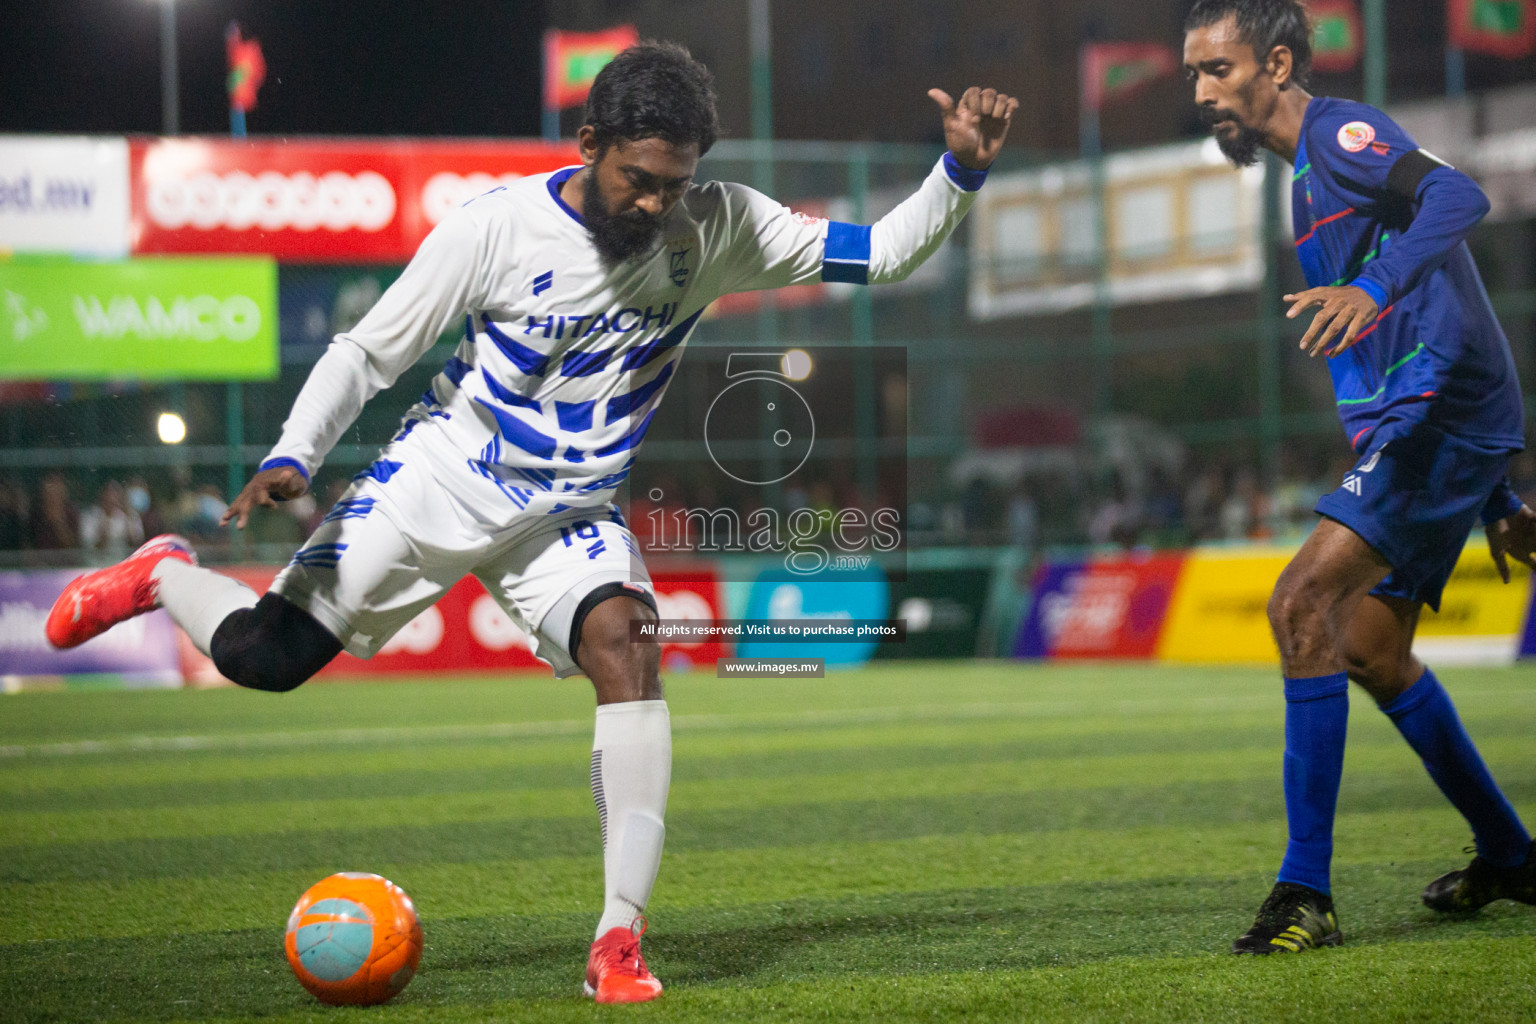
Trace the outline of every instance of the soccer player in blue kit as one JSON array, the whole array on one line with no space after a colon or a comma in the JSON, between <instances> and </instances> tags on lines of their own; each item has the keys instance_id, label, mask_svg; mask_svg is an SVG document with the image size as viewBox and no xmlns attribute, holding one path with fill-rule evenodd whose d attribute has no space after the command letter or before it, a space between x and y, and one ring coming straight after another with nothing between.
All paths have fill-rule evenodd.
<instances>
[{"instance_id":1,"label":"soccer player in blue kit","mask_svg":"<svg viewBox=\"0 0 1536 1024\"><path fill-rule=\"evenodd\" d=\"M1508 556L1530 565L1536 544L1536 514L1522 504L1504 478L1508 458L1524 446L1523 406L1514 362L1464 239L1490 207L1475 182L1425 151L1378 109L1305 92L1312 29L1298 0L1197 0L1187 18L1184 59L1200 114L1233 164L1251 165L1265 148L1292 162L1296 249L1310 289L1286 297L1290 318L1317 309L1300 347L1327 358L1343 426L1359 460L1338 489L1319 499L1320 522L1278 580L1267 611L1282 660L1286 703L1283 781L1290 838L1276 883L1250 930L1233 942L1234 953L1294 952L1343 942L1329 887L1333 824L1343 762L1350 678L1362 686L1396 725L1441 790L1472 826L1477 852L1469 866L1431 881L1422 901L1437 912L1468 912L1499 898L1536 904L1536 869L1531 837L1489 773L1441 684L1410 650L1420 610L1438 603L1472 526L1481 519L1499 573L1508 582Z\"/></svg>"}]
</instances>

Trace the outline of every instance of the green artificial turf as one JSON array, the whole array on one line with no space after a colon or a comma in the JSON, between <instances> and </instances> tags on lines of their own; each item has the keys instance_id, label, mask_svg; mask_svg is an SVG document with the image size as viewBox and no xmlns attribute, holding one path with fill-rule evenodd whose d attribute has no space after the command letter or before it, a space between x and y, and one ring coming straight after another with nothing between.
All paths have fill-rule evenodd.
<instances>
[{"instance_id":1,"label":"green artificial turf","mask_svg":"<svg viewBox=\"0 0 1536 1024\"><path fill-rule=\"evenodd\" d=\"M1536 1019L1536 909L1502 902L1471 918L1441 919L1417 903L1427 880L1465 862L1468 833L1386 719L1356 693L1336 838L1335 895L1348 944L1341 949L1252 961L1224 953L1268 891L1285 839L1280 771L1283 707L1275 673L1241 669L933 663L887 666L800 682L670 678L675 758L666 854L652 904L645 953L668 992L648 1007L597 1008L577 996L601 890L598 826L587 785L592 696L585 682L533 678L307 686L283 697L242 691L25 693L0 699L0 1020L586 1020L619 1014L645 1020L1188 1020L1509 1021ZM293 980L280 949L287 910L307 885L336 869L380 871L415 898L427 937L419 976L391 1005L364 1011L323 1008ZM1536 667L1441 672L1489 763L1518 808L1536 812Z\"/></svg>"}]
</instances>

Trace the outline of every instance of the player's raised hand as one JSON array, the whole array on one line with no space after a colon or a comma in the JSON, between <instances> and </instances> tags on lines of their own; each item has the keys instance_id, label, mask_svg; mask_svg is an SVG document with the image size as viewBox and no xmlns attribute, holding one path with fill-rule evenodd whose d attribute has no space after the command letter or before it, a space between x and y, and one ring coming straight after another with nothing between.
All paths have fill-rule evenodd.
<instances>
[{"instance_id":1,"label":"player's raised hand","mask_svg":"<svg viewBox=\"0 0 1536 1024\"><path fill-rule=\"evenodd\" d=\"M1018 100L992 89L983 89L973 86L965 91L958 102L942 89L929 89L928 94L940 108L947 146L957 161L963 166L973 170L987 169L996 157L1006 136L1011 117L1018 107Z\"/></svg>"},{"instance_id":2,"label":"player's raised hand","mask_svg":"<svg viewBox=\"0 0 1536 1024\"><path fill-rule=\"evenodd\" d=\"M245 529L252 509L258 505L276 509L278 502L298 498L308 490L308 482L298 470L290 466L275 466L256 473L231 503L221 517L220 525L225 526L234 519L239 529Z\"/></svg>"},{"instance_id":3,"label":"player's raised hand","mask_svg":"<svg viewBox=\"0 0 1536 1024\"><path fill-rule=\"evenodd\" d=\"M1536 571L1536 512L1523 504L1516 513L1485 527L1491 556L1504 583L1509 583L1511 578L1506 558L1510 556Z\"/></svg>"},{"instance_id":4,"label":"player's raised hand","mask_svg":"<svg viewBox=\"0 0 1536 1024\"><path fill-rule=\"evenodd\" d=\"M1300 348L1313 357L1322 354L1332 357L1341 354L1356 343L1363 332L1380 317L1376 301L1365 290L1352 286L1314 288L1298 293L1283 296L1283 301L1292 303L1286 318L1294 318L1312 306L1321 306L1300 343ZM1328 345L1336 336L1339 343L1328 352Z\"/></svg>"}]
</instances>

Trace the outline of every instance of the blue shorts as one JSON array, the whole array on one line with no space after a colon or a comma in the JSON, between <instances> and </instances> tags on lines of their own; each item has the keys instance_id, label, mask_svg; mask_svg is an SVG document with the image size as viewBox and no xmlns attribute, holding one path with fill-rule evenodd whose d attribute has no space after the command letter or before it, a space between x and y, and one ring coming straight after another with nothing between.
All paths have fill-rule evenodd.
<instances>
[{"instance_id":1,"label":"blue shorts","mask_svg":"<svg viewBox=\"0 0 1536 1024\"><path fill-rule=\"evenodd\" d=\"M1348 527L1385 558L1393 570L1371 593L1421 602L1438 611L1443 590L1489 497L1504 477L1511 450L1477 445L1424 422L1390 421L1374 430L1365 452L1338 489L1320 498L1315 511Z\"/></svg>"}]
</instances>

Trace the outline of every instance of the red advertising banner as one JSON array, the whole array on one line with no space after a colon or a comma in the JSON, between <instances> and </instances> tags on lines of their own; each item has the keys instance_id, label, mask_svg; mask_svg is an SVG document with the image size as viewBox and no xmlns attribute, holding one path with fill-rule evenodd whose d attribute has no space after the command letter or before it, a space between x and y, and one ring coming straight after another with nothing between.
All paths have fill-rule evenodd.
<instances>
[{"instance_id":1,"label":"red advertising banner","mask_svg":"<svg viewBox=\"0 0 1536 1024\"><path fill-rule=\"evenodd\" d=\"M318 678L346 678L416 674L527 671L548 673L550 668L534 657L529 639L508 617L474 577L466 577L391 639L374 659L362 660L343 653L319 673ZM660 617L666 619L707 620L725 617L718 580L694 572L685 580L673 580L659 573L655 580ZM730 655L728 645L716 640L690 644L663 644L662 651L663 670L713 669L716 659ZM183 674L188 685L216 685L223 681L210 660L194 648L184 634L177 630ZM242 567L219 570L265 593L278 571L268 567Z\"/></svg>"},{"instance_id":2,"label":"red advertising banner","mask_svg":"<svg viewBox=\"0 0 1536 1024\"><path fill-rule=\"evenodd\" d=\"M1039 577L1036 584L1039 626L1049 656L1056 658L1115 658L1152 659L1185 558L1182 552L1096 559Z\"/></svg>"},{"instance_id":3,"label":"red advertising banner","mask_svg":"<svg viewBox=\"0 0 1536 1024\"><path fill-rule=\"evenodd\" d=\"M405 263L430 231L454 206L517 178L580 162L572 145L525 141L312 140L279 142L213 138L135 139L130 146L131 217L130 244L134 253L257 253L296 263Z\"/></svg>"}]
</instances>

